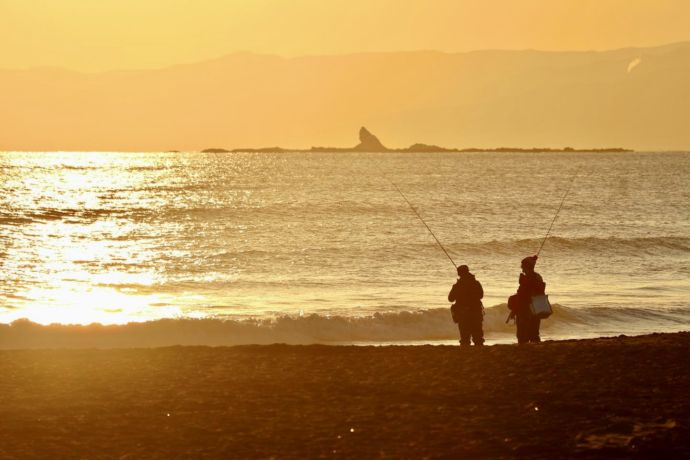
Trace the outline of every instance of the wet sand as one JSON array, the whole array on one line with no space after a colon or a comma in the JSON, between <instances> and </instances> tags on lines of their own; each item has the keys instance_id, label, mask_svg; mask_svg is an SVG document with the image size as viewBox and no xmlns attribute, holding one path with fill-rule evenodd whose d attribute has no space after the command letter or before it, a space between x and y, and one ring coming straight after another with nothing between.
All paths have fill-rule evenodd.
<instances>
[{"instance_id":1,"label":"wet sand","mask_svg":"<svg viewBox=\"0 0 690 460\"><path fill-rule=\"evenodd\" d=\"M9 458L343 458L634 458L690 458L690 331L684 333L555 342L527 346L503 345L468 350L447 346L361 347L300 346L179 347L112 350L34 350L0 351L0 459Z\"/></svg>"}]
</instances>

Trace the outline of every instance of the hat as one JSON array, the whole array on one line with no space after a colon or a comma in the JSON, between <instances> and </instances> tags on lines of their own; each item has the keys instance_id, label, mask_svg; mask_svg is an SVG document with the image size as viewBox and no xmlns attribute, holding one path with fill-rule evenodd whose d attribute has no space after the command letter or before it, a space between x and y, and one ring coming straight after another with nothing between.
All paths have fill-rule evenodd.
<instances>
[{"instance_id":1,"label":"hat","mask_svg":"<svg viewBox=\"0 0 690 460\"><path fill-rule=\"evenodd\" d=\"M527 266L534 268L536 264L537 260L537 256L535 255L533 256L529 256L522 259L521 264Z\"/></svg>"},{"instance_id":2,"label":"hat","mask_svg":"<svg viewBox=\"0 0 690 460\"><path fill-rule=\"evenodd\" d=\"M469 267L466 265L461 265L457 267L457 272L459 275L464 274L468 274L469 272Z\"/></svg>"}]
</instances>

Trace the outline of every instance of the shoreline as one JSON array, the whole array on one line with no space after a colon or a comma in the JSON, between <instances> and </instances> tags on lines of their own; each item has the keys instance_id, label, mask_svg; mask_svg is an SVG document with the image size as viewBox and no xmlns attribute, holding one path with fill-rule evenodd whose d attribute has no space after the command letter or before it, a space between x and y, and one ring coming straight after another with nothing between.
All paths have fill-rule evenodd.
<instances>
[{"instance_id":1,"label":"shoreline","mask_svg":"<svg viewBox=\"0 0 690 460\"><path fill-rule=\"evenodd\" d=\"M26 319L19 319L6 323L0 323L0 350L44 349L123 349L180 346L203 346L302 345L377 347L396 346L453 346L458 344L459 334L456 325L452 323L447 308L359 317L310 315L304 317L287 315L274 318L164 318L116 324L66 324L56 323L45 325ZM650 318L646 323L621 324L624 316L608 326L579 322L579 318L570 316L567 309L559 307L554 316L542 323L541 334L542 341L586 340L613 337L633 337L656 333L676 333L686 330L687 315L685 310L665 312L666 316ZM488 310L484 320L485 346L509 345L517 343L515 324L505 324L504 306L499 305Z\"/></svg>"},{"instance_id":2,"label":"shoreline","mask_svg":"<svg viewBox=\"0 0 690 460\"><path fill-rule=\"evenodd\" d=\"M182 346L155 348L96 350L0 350L0 458L315 458L319 457L380 458L558 458L580 456L584 458L669 456L674 459L690 455L690 369L687 365L690 332L544 342L536 345L500 345L462 350L459 346L391 346L249 345L228 347Z\"/></svg>"}]
</instances>

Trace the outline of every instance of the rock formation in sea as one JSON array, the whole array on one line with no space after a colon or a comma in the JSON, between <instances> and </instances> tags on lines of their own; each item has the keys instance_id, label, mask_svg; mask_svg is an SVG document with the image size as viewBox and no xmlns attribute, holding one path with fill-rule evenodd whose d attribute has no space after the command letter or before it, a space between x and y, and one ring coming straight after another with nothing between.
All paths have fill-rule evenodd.
<instances>
[{"instance_id":1,"label":"rock formation in sea","mask_svg":"<svg viewBox=\"0 0 690 460\"><path fill-rule=\"evenodd\" d=\"M384 152L390 150L381 143L377 137L364 127L361 127L359 131L359 137L360 143L353 149L357 151L378 152Z\"/></svg>"},{"instance_id":2,"label":"rock formation in sea","mask_svg":"<svg viewBox=\"0 0 690 460\"><path fill-rule=\"evenodd\" d=\"M434 145L420 143L416 143L404 149L398 149L398 151L404 152L417 153L440 152L457 152L457 149L451 149Z\"/></svg>"},{"instance_id":3,"label":"rock formation in sea","mask_svg":"<svg viewBox=\"0 0 690 460\"><path fill-rule=\"evenodd\" d=\"M240 152L263 153L302 152L386 152L413 153L446 152L572 152L585 151L608 152L629 152L630 150L620 148L590 149L575 149L568 147L560 149L550 148L533 148L529 149L505 147L489 149L471 148L460 149L456 148L447 148L432 144L416 143L404 148L391 149L383 145L376 135L372 133L365 127L361 127L359 131L359 137L360 143L353 147L341 148L343 147L333 147L315 146L308 150L296 149L286 149L279 147L249 148L228 150L220 148L209 148L201 151L204 153L217 153Z\"/></svg>"},{"instance_id":4,"label":"rock formation in sea","mask_svg":"<svg viewBox=\"0 0 690 460\"><path fill-rule=\"evenodd\" d=\"M201 151L203 153L228 153L232 151L221 148L208 148Z\"/></svg>"}]
</instances>

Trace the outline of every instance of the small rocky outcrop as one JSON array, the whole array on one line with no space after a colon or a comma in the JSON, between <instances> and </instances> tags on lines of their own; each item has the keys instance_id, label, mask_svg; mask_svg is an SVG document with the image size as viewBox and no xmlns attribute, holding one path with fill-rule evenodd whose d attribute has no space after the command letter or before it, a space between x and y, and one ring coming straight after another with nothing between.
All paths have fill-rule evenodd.
<instances>
[{"instance_id":1,"label":"small rocky outcrop","mask_svg":"<svg viewBox=\"0 0 690 460\"><path fill-rule=\"evenodd\" d=\"M228 150L221 148L208 148L201 151L203 153L230 153L230 150Z\"/></svg>"},{"instance_id":2,"label":"small rocky outcrop","mask_svg":"<svg viewBox=\"0 0 690 460\"><path fill-rule=\"evenodd\" d=\"M361 127L359 133L360 143L353 149L357 151L376 152L382 152L390 150L384 146L375 135L374 135L364 127Z\"/></svg>"},{"instance_id":3,"label":"small rocky outcrop","mask_svg":"<svg viewBox=\"0 0 690 460\"><path fill-rule=\"evenodd\" d=\"M441 152L450 152L457 151L457 149L450 149L442 147L436 145L432 145L420 143L416 143L406 148L398 150L402 152L418 153Z\"/></svg>"}]
</instances>

